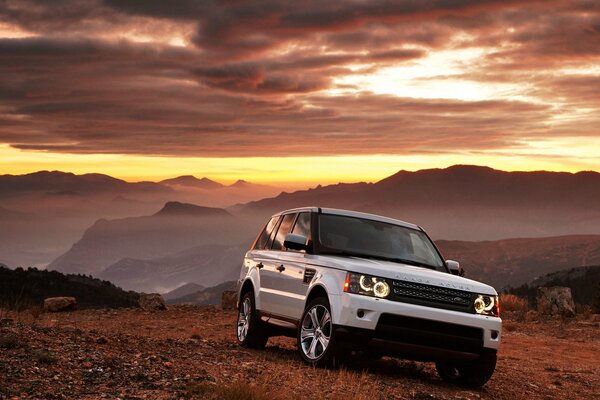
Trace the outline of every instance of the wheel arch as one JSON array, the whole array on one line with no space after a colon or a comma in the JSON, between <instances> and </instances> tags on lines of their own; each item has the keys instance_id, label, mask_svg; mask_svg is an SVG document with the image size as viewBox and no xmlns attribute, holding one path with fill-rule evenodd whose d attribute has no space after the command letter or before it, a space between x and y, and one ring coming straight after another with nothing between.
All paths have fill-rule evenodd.
<instances>
[{"instance_id":1,"label":"wheel arch","mask_svg":"<svg viewBox=\"0 0 600 400\"><path fill-rule=\"evenodd\" d=\"M251 278L247 278L242 284L239 291L238 296L237 303L238 307L241 300L246 293L251 291L254 292L255 296L255 303L256 301L256 295L254 287L254 283L252 282Z\"/></svg>"},{"instance_id":2,"label":"wheel arch","mask_svg":"<svg viewBox=\"0 0 600 400\"><path fill-rule=\"evenodd\" d=\"M304 307L306 308L307 305L316 298L323 297L327 299L331 307L331 304L327 290L324 286L320 284L315 284L310 290L306 298Z\"/></svg>"}]
</instances>

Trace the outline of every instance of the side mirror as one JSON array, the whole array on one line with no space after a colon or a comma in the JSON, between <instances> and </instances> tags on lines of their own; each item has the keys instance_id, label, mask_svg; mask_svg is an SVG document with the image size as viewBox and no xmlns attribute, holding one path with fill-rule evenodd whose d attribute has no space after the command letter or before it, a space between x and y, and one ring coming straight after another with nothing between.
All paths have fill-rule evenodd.
<instances>
[{"instance_id":1,"label":"side mirror","mask_svg":"<svg viewBox=\"0 0 600 400\"><path fill-rule=\"evenodd\" d=\"M460 266L459 262L452 260L445 260L446 264L448 268L452 274L460 276L464 276L464 271Z\"/></svg>"},{"instance_id":2,"label":"side mirror","mask_svg":"<svg viewBox=\"0 0 600 400\"><path fill-rule=\"evenodd\" d=\"M308 250L307 242L307 238L303 235L288 233L285 237L284 243L284 247L289 249L296 250Z\"/></svg>"}]
</instances>

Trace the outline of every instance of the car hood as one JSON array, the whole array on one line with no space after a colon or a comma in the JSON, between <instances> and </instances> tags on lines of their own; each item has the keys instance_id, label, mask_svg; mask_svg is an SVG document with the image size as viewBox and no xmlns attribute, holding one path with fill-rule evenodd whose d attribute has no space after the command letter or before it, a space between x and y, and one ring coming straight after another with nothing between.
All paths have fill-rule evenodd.
<instances>
[{"instance_id":1,"label":"car hood","mask_svg":"<svg viewBox=\"0 0 600 400\"><path fill-rule=\"evenodd\" d=\"M321 255L311 257L314 264L333 268L346 270L352 272L366 274L390 279L407 281L443 287L490 295L497 295L496 290L492 287L483 283L455 275L426 268L388 261L355 257L326 256Z\"/></svg>"}]
</instances>

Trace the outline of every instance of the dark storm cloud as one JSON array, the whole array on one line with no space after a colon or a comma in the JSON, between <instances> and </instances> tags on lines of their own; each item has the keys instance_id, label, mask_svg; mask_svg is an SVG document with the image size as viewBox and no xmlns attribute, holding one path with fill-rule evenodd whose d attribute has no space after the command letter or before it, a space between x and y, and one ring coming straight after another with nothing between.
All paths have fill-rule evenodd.
<instances>
[{"instance_id":1,"label":"dark storm cloud","mask_svg":"<svg viewBox=\"0 0 600 400\"><path fill-rule=\"evenodd\" d=\"M235 1L61 0L56 2L0 0L0 22L26 31L34 37L0 40L0 141L21 149L79 153L114 153L213 156L440 153L461 150L507 149L527 139L596 134L600 107L596 93L598 75L579 75L575 72L552 74L552 68L598 66L600 49L600 12L597 1L494 1L464 0L327 2ZM492 49L479 59L465 65L462 73L445 77L481 83L520 83L531 99L474 101L413 99L371 93L351 83L337 83L337 78L375 72L380 68L417 62L437 51L472 47ZM169 34L189 39L189 45L182 47L166 45ZM128 34L132 28L152 37L148 43L134 42ZM566 117L557 125L552 118L579 111L573 123ZM447 72L441 64L438 80Z\"/></svg>"}]
</instances>

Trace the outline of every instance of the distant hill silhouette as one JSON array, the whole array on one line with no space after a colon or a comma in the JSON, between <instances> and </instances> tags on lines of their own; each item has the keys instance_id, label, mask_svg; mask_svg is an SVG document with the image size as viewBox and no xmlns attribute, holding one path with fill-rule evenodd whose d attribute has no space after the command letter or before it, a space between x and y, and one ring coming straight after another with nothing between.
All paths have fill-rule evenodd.
<instances>
[{"instance_id":1,"label":"distant hill silhouette","mask_svg":"<svg viewBox=\"0 0 600 400\"><path fill-rule=\"evenodd\" d=\"M19 268L12 270L0 265L0 306L12 308L23 309L33 306L41 306L45 297L70 296L77 298L77 308L132 307L137 307L139 297L137 293L124 291L109 282L82 275L65 275L56 271L46 271L33 268L25 269Z\"/></svg>"},{"instance_id":2,"label":"distant hill silhouette","mask_svg":"<svg viewBox=\"0 0 600 400\"><path fill-rule=\"evenodd\" d=\"M508 290L511 293L526 297L531 304L535 304L538 287L562 286L570 287L576 303L588 305L593 305L600 297L600 265L595 266L581 267L555 272L536 279L524 285ZM596 311L600 312L600 309Z\"/></svg>"},{"instance_id":3,"label":"distant hill silhouette","mask_svg":"<svg viewBox=\"0 0 600 400\"><path fill-rule=\"evenodd\" d=\"M55 195L59 194L66 195L76 195L106 192L113 192L117 191L124 194L129 192L154 193L158 193L162 194L172 192L171 188L152 182L138 182L132 183L106 175L100 174L87 174L79 175L58 171L40 171L34 173L22 175L0 175L0 191L5 196L36 192L42 192Z\"/></svg>"},{"instance_id":4,"label":"distant hill silhouette","mask_svg":"<svg viewBox=\"0 0 600 400\"><path fill-rule=\"evenodd\" d=\"M168 258L177 253L199 246L222 246L219 248L243 245L248 247L257 232L247 233L259 228L253 227L251 231L244 221L231 215L225 210L172 202L167 204L155 215L109 220L101 219L87 229L80 240L73 245L71 249L51 262L47 268L69 273L81 273L97 275L115 263L120 263L112 269L112 274L122 270L125 264L134 270L158 273L161 269L157 269L151 260L158 258ZM126 279L120 272L118 278L113 275L105 276L121 285L126 280L133 283L137 279L143 282L143 276L133 275ZM202 283L183 275L173 274L168 286L173 287L184 282L194 281ZM172 264L165 264L162 268L166 270ZM187 268L193 267L184 262ZM158 279L158 275L151 275Z\"/></svg>"},{"instance_id":5,"label":"distant hill silhouette","mask_svg":"<svg viewBox=\"0 0 600 400\"><path fill-rule=\"evenodd\" d=\"M205 287L201 285L194 283L187 283L183 285L178 287L177 288L162 294L163 299L166 301L177 298L205 289Z\"/></svg>"},{"instance_id":6,"label":"distant hill silhouette","mask_svg":"<svg viewBox=\"0 0 600 400\"><path fill-rule=\"evenodd\" d=\"M147 292L160 292L181 286L185 282L199 282L205 287L215 285L225 281L234 279L238 277L243 256L248 247L229 245L219 245L212 244L196 246L176 253L150 259L124 258L113 264L108 266L97 275L101 278L109 280L126 289Z\"/></svg>"},{"instance_id":7,"label":"distant hill silhouette","mask_svg":"<svg viewBox=\"0 0 600 400\"><path fill-rule=\"evenodd\" d=\"M203 207L198 205L175 202L167 202L163 208L154 215L157 216L219 216L225 217L232 215L225 210L220 208Z\"/></svg>"},{"instance_id":8,"label":"distant hill silhouette","mask_svg":"<svg viewBox=\"0 0 600 400\"><path fill-rule=\"evenodd\" d=\"M568 236L541 238L523 238L494 241L449 241L441 240L435 241L445 258L459 261L466 272L467 277L488 283L499 289L506 286L517 286L543 275L554 272L580 266L600 264L600 235L575 235Z\"/></svg>"},{"instance_id":9,"label":"distant hill silhouette","mask_svg":"<svg viewBox=\"0 0 600 400\"><path fill-rule=\"evenodd\" d=\"M279 189L272 187L252 185L236 187L222 186L209 190L190 186L172 185L150 182L133 183L100 174L77 175L58 171L40 171L35 173L20 175L0 175L0 261L12 266L35 266L46 267L50 262L66 252L81 237L83 232L100 219L110 220L154 214L168 202L189 203L216 208L267 197L279 193ZM189 216L191 211L169 204L162 213L174 214L180 211ZM210 209L196 209L198 215L209 214ZM227 212L212 210L222 214ZM210 182L198 180L205 184ZM146 256L153 257L155 253Z\"/></svg>"},{"instance_id":10,"label":"distant hill silhouette","mask_svg":"<svg viewBox=\"0 0 600 400\"><path fill-rule=\"evenodd\" d=\"M430 169L413 172L401 171L376 183L360 183L329 185L290 193L283 193L276 197L252 202L232 208L238 212L259 214L265 217L276 211L291 208L314 205L324 207L344 208L381 214L416 223L424 227L436 238L471 240L489 240L516 237L556 236L570 234L600 234L600 174L595 172L564 173L539 171L535 172L507 172L479 166L457 165L443 169Z\"/></svg>"},{"instance_id":11,"label":"distant hill silhouette","mask_svg":"<svg viewBox=\"0 0 600 400\"><path fill-rule=\"evenodd\" d=\"M218 182L212 180L205 177L199 179L191 175L185 175L174 178L166 179L159 182L159 183L169 185L178 185L203 189L215 189L222 188L225 186Z\"/></svg>"},{"instance_id":12,"label":"distant hill silhouette","mask_svg":"<svg viewBox=\"0 0 600 400\"><path fill-rule=\"evenodd\" d=\"M228 281L216 286L203 289L178 298L173 298L166 300L167 304L185 304L208 305L217 305L221 303L221 296L224 290L234 290L236 285L235 281Z\"/></svg>"}]
</instances>

